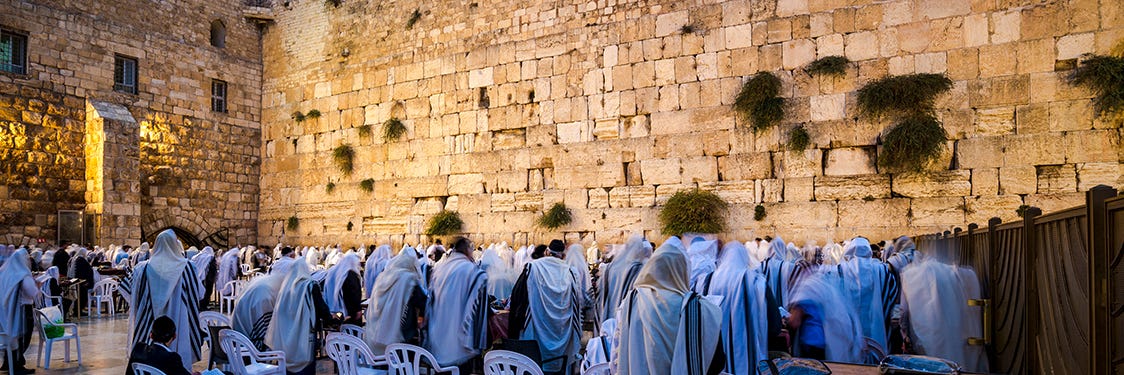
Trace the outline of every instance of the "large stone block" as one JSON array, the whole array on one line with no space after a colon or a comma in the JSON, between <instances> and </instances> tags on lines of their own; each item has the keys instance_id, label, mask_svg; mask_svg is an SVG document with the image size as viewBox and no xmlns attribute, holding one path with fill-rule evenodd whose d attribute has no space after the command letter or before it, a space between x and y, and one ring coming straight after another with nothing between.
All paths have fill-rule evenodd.
<instances>
[{"instance_id":1,"label":"large stone block","mask_svg":"<svg viewBox=\"0 0 1124 375\"><path fill-rule=\"evenodd\" d=\"M785 178L783 181L784 192L782 200L786 202L801 202L814 200L814 177L798 177L796 178Z\"/></svg>"},{"instance_id":2,"label":"large stone block","mask_svg":"<svg viewBox=\"0 0 1124 375\"><path fill-rule=\"evenodd\" d=\"M1017 195L984 195L984 196L966 197L966 222L979 224L982 227L986 227L986 223L993 217L998 217L1005 222L1016 220L1018 219L1017 212L1018 208L1023 204L1023 199Z\"/></svg>"},{"instance_id":3,"label":"large stone block","mask_svg":"<svg viewBox=\"0 0 1124 375\"><path fill-rule=\"evenodd\" d=\"M851 226L896 227L905 227L909 225L910 199L898 198L890 199L860 200L845 200L839 201L839 225L844 227Z\"/></svg>"},{"instance_id":4,"label":"large stone block","mask_svg":"<svg viewBox=\"0 0 1124 375\"><path fill-rule=\"evenodd\" d=\"M1032 194L1036 192L1037 188L1037 175L1036 168L1032 165L1014 165L1010 166L1005 166L999 169L999 194Z\"/></svg>"},{"instance_id":5,"label":"large stone block","mask_svg":"<svg viewBox=\"0 0 1124 375\"><path fill-rule=\"evenodd\" d=\"M1055 194L1035 194L1027 195L1024 199L1024 204L1034 207L1040 208L1044 214L1059 211L1070 208L1085 205L1085 193L1057 193Z\"/></svg>"},{"instance_id":6,"label":"large stone block","mask_svg":"<svg viewBox=\"0 0 1124 375\"><path fill-rule=\"evenodd\" d=\"M787 202L766 206L767 221L771 222L776 228L831 228L838 225L838 206L836 202L820 202Z\"/></svg>"},{"instance_id":7,"label":"large stone block","mask_svg":"<svg viewBox=\"0 0 1124 375\"><path fill-rule=\"evenodd\" d=\"M840 120L846 118L846 114L845 110L846 104L846 93L841 93L837 94L812 96L810 99L810 112L811 120L815 121Z\"/></svg>"},{"instance_id":8,"label":"large stone block","mask_svg":"<svg viewBox=\"0 0 1124 375\"><path fill-rule=\"evenodd\" d=\"M776 170L775 175L780 178L809 177L823 175L823 170L822 165L823 159L822 155L823 151L819 149L809 149L802 151L788 151L773 153L773 157L779 157L780 161L776 165Z\"/></svg>"},{"instance_id":9,"label":"large stone block","mask_svg":"<svg viewBox=\"0 0 1124 375\"><path fill-rule=\"evenodd\" d=\"M677 158L671 158L669 159L663 159L641 160L641 170L643 182L646 184L656 185L671 184L679 184L682 180L682 171L681 160Z\"/></svg>"},{"instance_id":10,"label":"large stone block","mask_svg":"<svg viewBox=\"0 0 1124 375\"><path fill-rule=\"evenodd\" d=\"M1105 185L1115 187L1121 187L1121 170L1122 164L1113 162L1106 163L1084 163L1076 165L1077 171L1078 191L1087 191L1098 185ZM0 193L0 198L4 197L1 191Z\"/></svg>"},{"instance_id":11,"label":"large stone block","mask_svg":"<svg viewBox=\"0 0 1124 375\"><path fill-rule=\"evenodd\" d=\"M772 154L767 152L757 152L755 153L741 153L718 157L718 171L721 180L726 181L752 180L768 178L772 176L773 167L772 160Z\"/></svg>"},{"instance_id":12,"label":"large stone block","mask_svg":"<svg viewBox=\"0 0 1124 375\"><path fill-rule=\"evenodd\" d=\"M1070 193L1077 191L1077 178L1075 166L1069 163L1065 165L1047 165L1037 166L1037 192L1041 194Z\"/></svg>"},{"instance_id":13,"label":"large stone block","mask_svg":"<svg viewBox=\"0 0 1124 375\"><path fill-rule=\"evenodd\" d=\"M971 195L981 196L982 195L995 195L999 193L999 168L978 168L971 170Z\"/></svg>"},{"instance_id":14,"label":"large stone block","mask_svg":"<svg viewBox=\"0 0 1124 375\"><path fill-rule=\"evenodd\" d=\"M473 173L469 174L456 174L448 176L448 193L453 195L462 194L478 194L484 192L483 175L479 173Z\"/></svg>"},{"instance_id":15,"label":"large stone block","mask_svg":"<svg viewBox=\"0 0 1124 375\"><path fill-rule=\"evenodd\" d=\"M997 107L999 108L981 109L976 112L975 124L975 132L977 136L992 136L1012 134L1015 130L1015 107Z\"/></svg>"},{"instance_id":16,"label":"large stone block","mask_svg":"<svg viewBox=\"0 0 1124 375\"><path fill-rule=\"evenodd\" d=\"M892 190L895 194L911 198L950 196L965 196L971 194L972 186L970 181L972 172L968 170L950 170L952 171L915 173L906 173L895 175L892 182Z\"/></svg>"},{"instance_id":17,"label":"large stone block","mask_svg":"<svg viewBox=\"0 0 1124 375\"><path fill-rule=\"evenodd\" d=\"M1065 133L1064 139L1065 151L1063 160L1067 163L1105 162L1119 160L1124 150L1121 146L1119 132L1115 130L1093 130L1089 131L1071 132ZM1048 150L1057 153L1057 138L1053 137L1053 141ZM1048 163L1052 165L1061 163Z\"/></svg>"},{"instance_id":18,"label":"large stone block","mask_svg":"<svg viewBox=\"0 0 1124 375\"><path fill-rule=\"evenodd\" d=\"M840 177L831 176L815 177L814 184L814 193L816 201L831 200L854 200L868 198L888 198L891 194L891 181L888 175L859 175Z\"/></svg>"},{"instance_id":19,"label":"large stone block","mask_svg":"<svg viewBox=\"0 0 1124 375\"><path fill-rule=\"evenodd\" d=\"M824 175L829 176L864 175L878 173L875 164L876 159L872 148L856 147L840 148L826 150L827 155L825 159L826 163L824 167Z\"/></svg>"},{"instance_id":20,"label":"large stone block","mask_svg":"<svg viewBox=\"0 0 1124 375\"><path fill-rule=\"evenodd\" d=\"M938 197L934 198L919 198L911 199L911 205L910 210L912 226L921 228L928 227L932 228L936 231L949 229L953 227L961 227L965 226L965 199L962 197Z\"/></svg>"}]
</instances>

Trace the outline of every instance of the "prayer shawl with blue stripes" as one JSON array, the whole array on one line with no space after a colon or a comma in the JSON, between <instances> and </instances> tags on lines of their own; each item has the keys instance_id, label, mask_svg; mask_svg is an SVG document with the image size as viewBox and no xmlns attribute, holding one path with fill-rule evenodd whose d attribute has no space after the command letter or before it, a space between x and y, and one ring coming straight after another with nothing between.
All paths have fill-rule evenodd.
<instances>
[{"instance_id":1,"label":"prayer shawl with blue stripes","mask_svg":"<svg viewBox=\"0 0 1124 375\"><path fill-rule=\"evenodd\" d=\"M768 325L765 284L763 275L758 268L752 267L748 253L740 242L734 241L725 246L708 290L710 296L721 296L722 325L721 330L722 343L726 357L725 372L736 375L756 374L756 365L760 360L767 359L768 335Z\"/></svg>"},{"instance_id":2,"label":"prayer shawl with blue stripes","mask_svg":"<svg viewBox=\"0 0 1124 375\"><path fill-rule=\"evenodd\" d=\"M479 354L487 345L487 274L465 255L455 251L448 254L434 266L432 282L429 286L429 297L426 310L428 317L428 334L425 346L435 357L440 366L460 365Z\"/></svg>"},{"instance_id":3,"label":"prayer shawl with blue stripes","mask_svg":"<svg viewBox=\"0 0 1124 375\"><path fill-rule=\"evenodd\" d=\"M137 343L148 343L153 321L162 316L167 316L176 323L177 336L170 348L181 356L184 368L191 368L192 364L201 358L202 332L198 318L199 310L198 305L203 293L203 288L196 276L195 268L183 256L183 248L173 230L166 230L158 235L151 259L138 265L132 275L131 282L127 284L126 292L131 295L129 320L130 324L128 354Z\"/></svg>"}]
</instances>

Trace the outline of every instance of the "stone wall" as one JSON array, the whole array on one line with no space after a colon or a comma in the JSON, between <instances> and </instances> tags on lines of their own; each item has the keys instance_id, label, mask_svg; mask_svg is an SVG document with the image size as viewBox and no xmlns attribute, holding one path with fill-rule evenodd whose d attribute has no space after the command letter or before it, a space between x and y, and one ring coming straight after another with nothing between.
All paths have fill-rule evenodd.
<instances>
[{"instance_id":1,"label":"stone wall","mask_svg":"<svg viewBox=\"0 0 1124 375\"><path fill-rule=\"evenodd\" d=\"M205 243L250 243L256 239L260 155L261 53L257 27L243 19L241 1L178 0L157 2L142 0L92 1L78 0L48 1L15 0L0 4L0 26L28 34L28 75L0 73L0 201L0 242L17 242L40 238L55 242L58 209L74 209L101 216L94 244L125 243L136 244L166 227L178 227ZM127 94L113 91L115 53L138 59L138 94ZM211 79L228 81L229 113L211 112ZM102 116L87 115L87 101L127 108L123 118L102 122ZM211 22L219 19L227 29L224 49L209 45Z\"/></svg>"},{"instance_id":2,"label":"stone wall","mask_svg":"<svg viewBox=\"0 0 1124 375\"><path fill-rule=\"evenodd\" d=\"M573 2L501 0L416 2L344 0L338 9L315 0L291 0L276 9L277 21L264 32L263 138L259 241L316 244L327 242L417 241L428 217L443 208L458 211L477 240L526 241L564 235L571 239L618 241L631 231L658 238L658 208L674 191L694 187L715 191L734 205L728 217L731 236L779 234L796 241L865 235L877 238L944 230L997 216L1010 221L1021 204L1034 205L1046 211L1082 204L1082 192L1099 183L1121 187L1120 121L1094 117L1089 92L1069 85L1065 79L1081 54L1119 52L1124 35L1124 9L1115 1L868 1L814 0ZM880 137L890 124L858 116L855 90L880 77L921 72L945 73L955 87L936 102L939 117L950 136L946 153L925 173L893 174L879 169ZM730 108L743 80L762 70L780 75L789 112L781 126L756 134ZM575 222L551 234L533 226L534 219L556 201L573 209ZM853 61L844 78L816 78L803 71L809 61L839 54ZM343 143L355 148L355 172L345 176L332 163L332 150ZM813 145L803 152L786 151L787 132L801 123L808 128ZM386 143L379 136L383 121L399 117L410 130L400 141ZM323 117L296 123L291 113L321 110ZM357 185L367 177L376 180L373 193L362 192ZM755 222L752 209L763 204L768 217ZM301 219L296 232L285 229L287 217ZM371 125L373 136L359 135L364 125ZM408 24L416 6L422 17Z\"/></svg>"}]
</instances>

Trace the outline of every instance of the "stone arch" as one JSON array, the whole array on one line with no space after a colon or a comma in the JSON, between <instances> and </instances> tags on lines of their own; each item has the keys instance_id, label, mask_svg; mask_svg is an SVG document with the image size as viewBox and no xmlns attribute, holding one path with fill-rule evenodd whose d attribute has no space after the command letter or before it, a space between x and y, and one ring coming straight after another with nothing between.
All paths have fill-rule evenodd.
<instances>
[{"instance_id":1,"label":"stone arch","mask_svg":"<svg viewBox=\"0 0 1124 375\"><path fill-rule=\"evenodd\" d=\"M211 230L215 230L217 226L213 225L193 211L187 211L163 209L156 209L144 214L141 219L142 238L149 240L153 239L162 231L170 228L176 230L177 235L184 241L185 245L193 241L190 246L202 247L205 243L202 239L206 238Z\"/></svg>"},{"instance_id":2,"label":"stone arch","mask_svg":"<svg viewBox=\"0 0 1124 375\"><path fill-rule=\"evenodd\" d=\"M226 26L220 19L216 19L211 22L210 27L210 44L215 47L220 48L225 48Z\"/></svg>"}]
</instances>

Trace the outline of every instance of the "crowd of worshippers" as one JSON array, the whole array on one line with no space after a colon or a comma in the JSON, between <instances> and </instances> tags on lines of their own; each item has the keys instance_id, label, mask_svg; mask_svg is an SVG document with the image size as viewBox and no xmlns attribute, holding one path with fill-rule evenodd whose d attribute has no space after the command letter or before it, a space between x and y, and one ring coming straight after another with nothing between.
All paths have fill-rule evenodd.
<instances>
[{"instance_id":1,"label":"crowd of worshippers","mask_svg":"<svg viewBox=\"0 0 1124 375\"><path fill-rule=\"evenodd\" d=\"M377 356L391 343L412 343L433 352L439 366L456 366L470 374L486 350L498 348L522 352L538 362L546 373L577 373L577 369L608 361L622 374L754 374L760 360L789 356L871 365L887 354L918 353L957 361L965 370L987 371L986 357L979 347L965 345L968 337L980 335L979 318L963 301L979 297L979 284L973 271L918 251L908 236L874 244L862 237L820 247L810 243L802 248L778 238L722 242L712 235L670 236L658 247L638 236L603 248L553 240L548 244L514 249L505 243L478 246L465 237L455 238L447 249L439 240L430 246L404 246L395 252L388 244L343 250L340 246L294 248L285 246L232 248L219 254L209 247L185 250L171 230L159 233L154 245L88 250L78 247L44 251L0 246L0 295L5 307L0 315L0 336L23 337L14 365L21 369L30 334L30 304L38 293L55 293L51 281L64 273L76 279L101 277L89 265L107 263L129 271L120 286L130 297L129 352L135 360L174 353L183 367L165 371L178 373L200 360L204 333L196 316L211 307L212 296L231 296L231 281L258 274L238 296L231 315L233 327L260 348L285 352L288 373L313 374L322 332L346 323L364 326L366 343ZM583 330L592 331L594 337L582 346ZM32 271L47 269L36 279Z\"/></svg>"}]
</instances>

